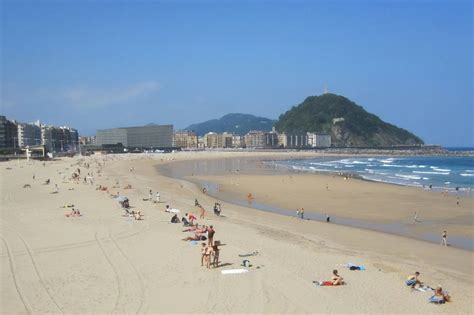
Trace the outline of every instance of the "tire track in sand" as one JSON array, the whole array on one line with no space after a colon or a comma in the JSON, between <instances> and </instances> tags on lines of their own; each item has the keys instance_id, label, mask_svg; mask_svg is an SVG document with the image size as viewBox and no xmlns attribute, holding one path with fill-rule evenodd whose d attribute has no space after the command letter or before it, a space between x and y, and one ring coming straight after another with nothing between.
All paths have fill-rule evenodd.
<instances>
[{"instance_id":1,"label":"tire track in sand","mask_svg":"<svg viewBox=\"0 0 474 315\"><path fill-rule=\"evenodd\" d=\"M119 302L122 296L122 292L121 287L122 286L119 274L115 266L112 262L110 258L107 254L104 248L104 246L99 239L96 231L95 236L95 238L97 243L103 254L106 260L110 266L114 273L116 282L117 284L117 299L116 299L114 308L113 313L117 313L117 310Z\"/></svg>"},{"instance_id":2,"label":"tire track in sand","mask_svg":"<svg viewBox=\"0 0 474 315\"><path fill-rule=\"evenodd\" d=\"M58 303L54 297L54 296L50 291L50 290L46 284L38 266L32 250L28 243L20 233L10 226L10 224L6 221L2 219L0 220L5 224L6 227L16 234L23 244L25 248L36 275L41 286L47 294L55 306L60 312L64 314L64 312L62 308ZM4 241L5 243L5 238Z\"/></svg>"},{"instance_id":3,"label":"tire track in sand","mask_svg":"<svg viewBox=\"0 0 474 315\"><path fill-rule=\"evenodd\" d=\"M15 287L15 288L22 303L26 310L29 314L32 314L32 309L28 302L27 302L25 297L23 296L21 287L20 286L16 277L15 266L12 254L11 253L10 249L6 240L3 236L0 235L0 237L2 240L4 244L7 251L8 260L9 260L10 269Z\"/></svg>"},{"instance_id":4,"label":"tire track in sand","mask_svg":"<svg viewBox=\"0 0 474 315\"><path fill-rule=\"evenodd\" d=\"M60 245L45 247L39 248L34 250L35 254L53 252L57 251L60 252L66 250L92 246L96 245L97 243L95 239L91 240L73 243L68 243ZM117 233L120 235L113 238L117 240L130 238L145 232L148 228L133 233L125 234L122 232ZM11 253L16 256L27 255L27 250L22 251L18 250ZM5 257L8 255L5 253L0 255L0 257Z\"/></svg>"},{"instance_id":5,"label":"tire track in sand","mask_svg":"<svg viewBox=\"0 0 474 315\"><path fill-rule=\"evenodd\" d=\"M145 293L145 286L141 275L138 270L127 255L126 255L116 241L111 232L109 232L109 237L110 239L113 243L122 256L128 263L133 270L136 275L138 279L141 292L139 300L140 300L140 302L138 308L136 312L138 314L140 313L143 306L144 299Z\"/></svg>"}]
</instances>

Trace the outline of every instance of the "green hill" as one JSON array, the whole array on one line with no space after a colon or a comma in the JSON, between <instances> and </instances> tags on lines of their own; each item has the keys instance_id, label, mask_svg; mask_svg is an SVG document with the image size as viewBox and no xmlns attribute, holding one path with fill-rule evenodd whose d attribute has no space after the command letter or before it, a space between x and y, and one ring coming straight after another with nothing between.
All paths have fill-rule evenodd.
<instances>
[{"instance_id":1,"label":"green hill","mask_svg":"<svg viewBox=\"0 0 474 315\"><path fill-rule=\"evenodd\" d=\"M214 119L188 126L185 130L194 130L200 137L209 132L215 132L219 133L226 132L244 135L251 130L270 131L276 121L270 119L247 114L232 113L224 116L219 119Z\"/></svg>"},{"instance_id":2,"label":"green hill","mask_svg":"<svg viewBox=\"0 0 474 315\"><path fill-rule=\"evenodd\" d=\"M304 102L299 105L294 107L280 116L278 121L275 125L277 131L290 133L307 132L311 132L331 134L333 144L337 146L373 146L418 145L424 143L421 139L408 131L381 120L379 117L364 110L363 107L356 104L345 97L334 94L327 93L320 96L309 96Z\"/></svg>"}]
</instances>

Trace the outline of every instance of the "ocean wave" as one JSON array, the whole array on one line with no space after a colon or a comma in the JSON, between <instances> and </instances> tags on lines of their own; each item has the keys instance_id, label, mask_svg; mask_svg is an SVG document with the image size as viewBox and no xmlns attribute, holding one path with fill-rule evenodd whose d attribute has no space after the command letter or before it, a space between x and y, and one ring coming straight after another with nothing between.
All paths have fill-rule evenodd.
<instances>
[{"instance_id":1,"label":"ocean wave","mask_svg":"<svg viewBox=\"0 0 474 315\"><path fill-rule=\"evenodd\" d=\"M468 170L470 169L464 171L471 173L474 173L474 170Z\"/></svg>"},{"instance_id":2,"label":"ocean wave","mask_svg":"<svg viewBox=\"0 0 474 315\"><path fill-rule=\"evenodd\" d=\"M417 180L421 179L421 177L419 176L411 175L395 174L396 177L400 177L400 178L408 180L412 179Z\"/></svg>"},{"instance_id":3,"label":"ocean wave","mask_svg":"<svg viewBox=\"0 0 474 315\"><path fill-rule=\"evenodd\" d=\"M459 174L464 177L470 177L474 176L474 173L468 173L470 174L464 173Z\"/></svg>"},{"instance_id":4,"label":"ocean wave","mask_svg":"<svg viewBox=\"0 0 474 315\"><path fill-rule=\"evenodd\" d=\"M448 169L436 168L431 168L435 171L444 172L449 172L452 170Z\"/></svg>"},{"instance_id":5,"label":"ocean wave","mask_svg":"<svg viewBox=\"0 0 474 315\"><path fill-rule=\"evenodd\" d=\"M443 172L427 171L412 171L413 173L420 174L427 174L444 175L450 175L450 173L448 172Z\"/></svg>"}]
</instances>

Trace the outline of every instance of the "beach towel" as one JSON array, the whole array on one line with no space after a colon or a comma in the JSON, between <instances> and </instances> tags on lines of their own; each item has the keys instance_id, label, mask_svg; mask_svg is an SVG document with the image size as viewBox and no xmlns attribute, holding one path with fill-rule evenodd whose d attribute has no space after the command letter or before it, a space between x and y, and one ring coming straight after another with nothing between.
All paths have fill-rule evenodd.
<instances>
[{"instance_id":1,"label":"beach towel","mask_svg":"<svg viewBox=\"0 0 474 315\"><path fill-rule=\"evenodd\" d=\"M332 281L313 281L313 283L314 283L318 286L335 286Z\"/></svg>"},{"instance_id":2,"label":"beach towel","mask_svg":"<svg viewBox=\"0 0 474 315\"><path fill-rule=\"evenodd\" d=\"M353 264L354 263L348 263L346 264L341 264L341 266L348 268L353 271L356 270L362 271L366 270L365 266Z\"/></svg>"},{"instance_id":3,"label":"beach towel","mask_svg":"<svg viewBox=\"0 0 474 315\"><path fill-rule=\"evenodd\" d=\"M413 289L421 292L425 292L434 291L434 289L428 286L425 286L416 288Z\"/></svg>"},{"instance_id":4,"label":"beach towel","mask_svg":"<svg viewBox=\"0 0 474 315\"><path fill-rule=\"evenodd\" d=\"M248 272L248 270L246 269L231 269L227 270L223 270L222 269L221 274L239 274Z\"/></svg>"},{"instance_id":5,"label":"beach towel","mask_svg":"<svg viewBox=\"0 0 474 315\"><path fill-rule=\"evenodd\" d=\"M196 241L191 241L190 243L193 245L196 245L200 242Z\"/></svg>"}]
</instances>

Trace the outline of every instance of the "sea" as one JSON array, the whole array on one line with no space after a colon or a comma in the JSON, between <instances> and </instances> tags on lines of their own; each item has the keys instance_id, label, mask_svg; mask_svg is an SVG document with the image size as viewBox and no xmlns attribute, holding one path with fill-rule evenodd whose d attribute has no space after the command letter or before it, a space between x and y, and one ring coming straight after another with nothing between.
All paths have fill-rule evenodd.
<instances>
[{"instance_id":1,"label":"sea","mask_svg":"<svg viewBox=\"0 0 474 315\"><path fill-rule=\"evenodd\" d=\"M422 187L426 189L456 191L463 193L471 193L472 188L474 188L474 157L458 156L384 156L362 157L357 156L348 158L335 157L331 158L326 157L300 160L266 161L266 163L274 167L297 171L320 173L324 172L336 174L351 174L366 180L381 182L400 185Z\"/></svg>"}]
</instances>

